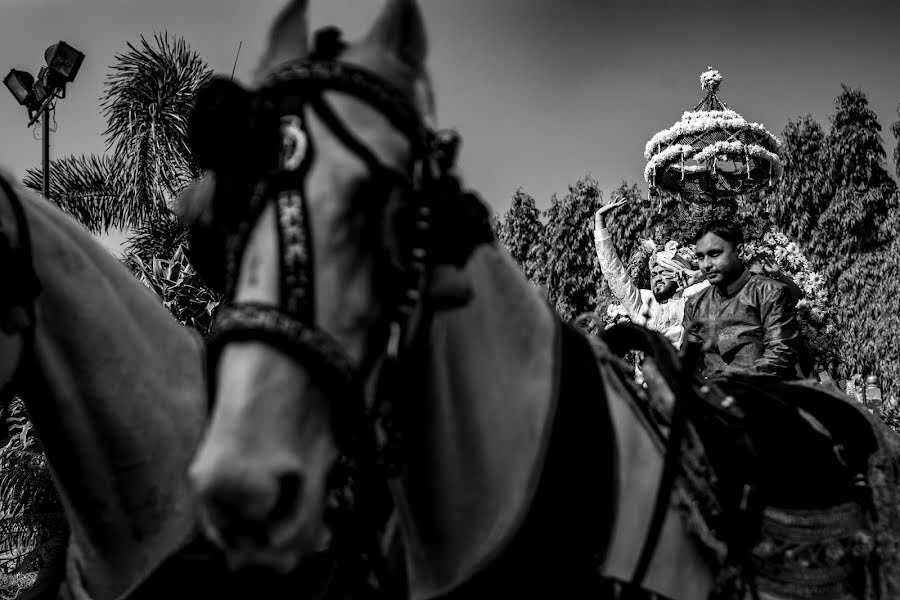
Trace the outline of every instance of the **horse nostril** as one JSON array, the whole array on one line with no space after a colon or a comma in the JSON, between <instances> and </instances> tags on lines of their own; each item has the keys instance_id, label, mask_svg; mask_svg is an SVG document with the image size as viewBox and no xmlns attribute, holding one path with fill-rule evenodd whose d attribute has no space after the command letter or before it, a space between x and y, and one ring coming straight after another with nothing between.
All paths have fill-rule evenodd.
<instances>
[{"instance_id":1,"label":"horse nostril","mask_svg":"<svg viewBox=\"0 0 900 600\"><path fill-rule=\"evenodd\" d=\"M277 522L286 519L292 515L298 500L302 491L303 480L300 474L294 473L287 473L282 475L278 479L278 488L276 501L270 513L270 518L271 522Z\"/></svg>"}]
</instances>

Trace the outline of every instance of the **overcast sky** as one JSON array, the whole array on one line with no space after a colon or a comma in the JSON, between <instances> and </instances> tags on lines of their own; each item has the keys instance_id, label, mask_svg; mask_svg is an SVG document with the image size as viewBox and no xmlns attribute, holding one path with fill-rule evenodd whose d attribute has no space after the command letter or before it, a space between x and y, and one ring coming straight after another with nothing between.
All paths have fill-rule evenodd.
<instances>
[{"instance_id":1,"label":"overcast sky","mask_svg":"<svg viewBox=\"0 0 900 600\"><path fill-rule=\"evenodd\" d=\"M612 3L595 0L421 0L431 40L431 60L441 125L459 129L463 136L461 167L467 180L498 211L506 210L512 195L520 186L546 208L553 193L564 194L568 185L590 173L607 195L623 178L643 186L644 144L656 132L671 125L700 100L699 74L711 65L725 75L719 97L749 120L761 122L779 137L788 120L810 112L825 127L842 82L864 90L878 116L889 153L896 144L888 128L896 119L900 93L900 2L896 0L763 0L722 3L688 0L622 0ZM46 46L63 39L87 55L80 73L57 108L57 131L52 134L52 157L105 151L99 103L109 66L128 43L161 31L183 37L218 72L230 73L239 42L243 42L235 77L245 80L259 56L270 20L284 0L0 0L0 71L16 68L37 72ZM19 176L41 160L41 145L26 126L26 113L6 91L0 91L0 162ZM311 25L338 24L352 39L362 34L382 5L382 0L312 0Z\"/></svg>"}]
</instances>

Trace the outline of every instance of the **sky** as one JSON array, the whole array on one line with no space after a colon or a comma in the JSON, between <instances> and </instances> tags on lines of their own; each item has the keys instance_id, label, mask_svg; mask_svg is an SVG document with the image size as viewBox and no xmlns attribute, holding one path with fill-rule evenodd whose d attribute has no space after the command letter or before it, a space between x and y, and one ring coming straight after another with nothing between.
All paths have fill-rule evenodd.
<instances>
[{"instance_id":1,"label":"sky","mask_svg":"<svg viewBox=\"0 0 900 600\"><path fill-rule=\"evenodd\" d=\"M809 113L826 128L842 83L864 90L880 121L889 156L896 144L889 130L900 105L900 0L761 0L723 3L689 0L623 0L613 3L596 0L420 0L430 39L430 66L435 84L440 126L458 129L463 139L459 166L468 186L478 191L497 213L505 211L518 187L535 197L539 208L547 208L553 193L562 196L581 176L594 176L606 196L623 180L638 183L645 191L643 146L657 131L669 127L703 98L698 75L711 65L724 75L719 98L750 121L760 122L779 137L788 121ZM62 39L86 54L84 65L57 108L50 157L105 152L104 124L99 105L109 67L129 43L164 32L184 38L215 72L231 73L240 43L235 79L246 81L261 54L270 21L285 0L0 0L0 71L17 68L37 73L46 47ZM27 126L26 113L7 91L0 91L0 164L20 177L41 161L41 143ZM311 0L310 26L339 25L350 40L362 36L382 6L384 0ZM106 242L114 249L122 239L115 233Z\"/></svg>"}]
</instances>

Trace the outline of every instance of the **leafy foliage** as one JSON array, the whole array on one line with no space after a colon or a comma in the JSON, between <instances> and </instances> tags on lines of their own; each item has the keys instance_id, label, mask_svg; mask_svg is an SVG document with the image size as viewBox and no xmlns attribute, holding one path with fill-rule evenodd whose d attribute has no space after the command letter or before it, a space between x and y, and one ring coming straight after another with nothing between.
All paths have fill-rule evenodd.
<instances>
[{"instance_id":1,"label":"leafy foliage","mask_svg":"<svg viewBox=\"0 0 900 600\"><path fill-rule=\"evenodd\" d=\"M500 240L523 270L527 278L534 282L540 261L540 240L544 227L540 220L540 214L536 206L534 198L519 189L513 196L510 207L503 217L502 227L498 236Z\"/></svg>"},{"instance_id":2,"label":"leafy foliage","mask_svg":"<svg viewBox=\"0 0 900 600\"><path fill-rule=\"evenodd\" d=\"M844 360L844 373L848 375L854 373L874 374L878 376L886 393L900 397L900 347L897 343L900 332L900 307L897 300L900 296L900 241L894 240L890 245L863 253L838 279L836 318L841 334L841 355Z\"/></svg>"},{"instance_id":3,"label":"leafy foliage","mask_svg":"<svg viewBox=\"0 0 900 600\"><path fill-rule=\"evenodd\" d=\"M188 118L198 89L211 78L213 73L202 59L180 38L171 39L166 35L155 35L155 46L142 37L139 48L129 43L127 52L116 55L101 103L103 115L107 118L106 140L118 163L116 185L120 203L118 207L120 222L133 226L139 226L166 212L167 202L200 174L190 151L187 135Z\"/></svg>"},{"instance_id":4,"label":"leafy foliage","mask_svg":"<svg viewBox=\"0 0 900 600\"><path fill-rule=\"evenodd\" d=\"M816 234L820 218L833 197L833 187L828 175L828 157L825 132L810 114L797 121L789 121L783 133L783 152L784 172L770 206L773 218L781 230L800 244L814 265L820 267L827 263L829 249Z\"/></svg>"},{"instance_id":5,"label":"leafy foliage","mask_svg":"<svg viewBox=\"0 0 900 600\"><path fill-rule=\"evenodd\" d=\"M182 245L186 243L187 231L185 227L174 214L167 213L134 229L132 234L126 241L126 254L136 255L145 262L151 262L155 258L167 260L171 259Z\"/></svg>"},{"instance_id":6,"label":"leafy foliage","mask_svg":"<svg viewBox=\"0 0 900 600\"><path fill-rule=\"evenodd\" d=\"M820 244L827 244L827 262L823 270L829 281L834 283L840 273L846 270L857 255L876 248L888 238L881 228L886 225L889 213L895 206L897 186L884 167L885 152L880 134L881 127L865 96L861 91L842 86L842 92L836 99L836 113L831 118L832 128L827 138L829 176L836 193L821 215L817 235Z\"/></svg>"},{"instance_id":7,"label":"leafy foliage","mask_svg":"<svg viewBox=\"0 0 900 600\"><path fill-rule=\"evenodd\" d=\"M898 143L894 148L893 153L893 157L895 168L895 173L900 177L900 143ZM891 124L891 130L896 140L900 142L900 120L898 120ZM900 104L897 108L898 117L900 117Z\"/></svg>"},{"instance_id":8,"label":"leafy foliage","mask_svg":"<svg viewBox=\"0 0 900 600\"><path fill-rule=\"evenodd\" d=\"M50 199L65 212L71 215L96 235L112 228L125 226L114 208L119 197L114 185L114 174L117 170L114 159L109 156L68 156L51 161L50 170ZM38 193L42 193L42 169L27 169L23 184Z\"/></svg>"},{"instance_id":9,"label":"leafy foliage","mask_svg":"<svg viewBox=\"0 0 900 600\"><path fill-rule=\"evenodd\" d=\"M203 283L196 271L185 255L181 245L170 259L153 257L148 261L141 259L137 254L131 253L126 255L124 262L145 285L160 297L163 303L181 324L192 327L205 336L208 331L221 298Z\"/></svg>"},{"instance_id":10,"label":"leafy foliage","mask_svg":"<svg viewBox=\"0 0 900 600\"><path fill-rule=\"evenodd\" d=\"M490 221L490 225L494 234L498 240L502 238L504 225L500 217L496 213L491 213L489 221Z\"/></svg>"},{"instance_id":11,"label":"leafy foliage","mask_svg":"<svg viewBox=\"0 0 900 600\"><path fill-rule=\"evenodd\" d=\"M551 200L551 205L545 213L546 221L540 254L543 258L543 263L538 273L538 282L547 289L549 300L563 319L570 320L585 312L594 312L598 303L597 282L603 280L594 248L593 233L593 215L600 205L601 195L597 182L588 176L569 186L569 192L561 201L555 194Z\"/></svg>"},{"instance_id":12,"label":"leafy foliage","mask_svg":"<svg viewBox=\"0 0 900 600\"><path fill-rule=\"evenodd\" d=\"M613 199L621 198L626 200L625 204L616 209L606 219L607 228L610 232L613 242L623 261L628 261L639 246L639 238L645 234L651 218L650 204L642 199L641 191L636 184L629 185L624 179L619 186L610 194Z\"/></svg>"},{"instance_id":13,"label":"leafy foliage","mask_svg":"<svg viewBox=\"0 0 900 600\"><path fill-rule=\"evenodd\" d=\"M10 575L15 572L37 570L67 540L68 528L59 498L53 485L47 465L21 399L15 397L9 405L5 415L6 426L10 428L12 434L8 442L0 451L0 574Z\"/></svg>"},{"instance_id":14,"label":"leafy foliage","mask_svg":"<svg viewBox=\"0 0 900 600\"><path fill-rule=\"evenodd\" d=\"M19 597L22 592L30 588L34 585L37 579L37 571L27 573L15 573L10 575L0 574L0 600L12 600Z\"/></svg>"}]
</instances>

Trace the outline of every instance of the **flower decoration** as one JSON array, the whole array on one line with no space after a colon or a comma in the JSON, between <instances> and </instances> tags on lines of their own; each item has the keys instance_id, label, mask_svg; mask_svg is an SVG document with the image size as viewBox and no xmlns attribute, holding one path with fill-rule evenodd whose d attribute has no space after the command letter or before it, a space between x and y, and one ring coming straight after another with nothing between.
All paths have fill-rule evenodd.
<instances>
[{"instance_id":1,"label":"flower decoration","mask_svg":"<svg viewBox=\"0 0 900 600\"><path fill-rule=\"evenodd\" d=\"M740 115L726 106L716 95L723 76L716 70L709 68L701 77L701 86L706 92L706 96L693 110L685 111L680 120L670 127L655 134L646 144L644 155L648 161L643 174L652 189L664 189L695 201L709 201L715 198L747 193L771 184L781 177L783 167L779 154L781 147L780 141L761 124L747 121Z\"/></svg>"},{"instance_id":2,"label":"flower decoration","mask_svg":"<svg viewBox=\"0 0 900 600\"><path fill-rule=\"evenodd\" d=\"M708 70L702 73L700 77L701 81L701 89L708 92L715 92L717 89L723 78L719 71L711 68L713 67L708 67Z\"/></svg>"}]
</instances>

